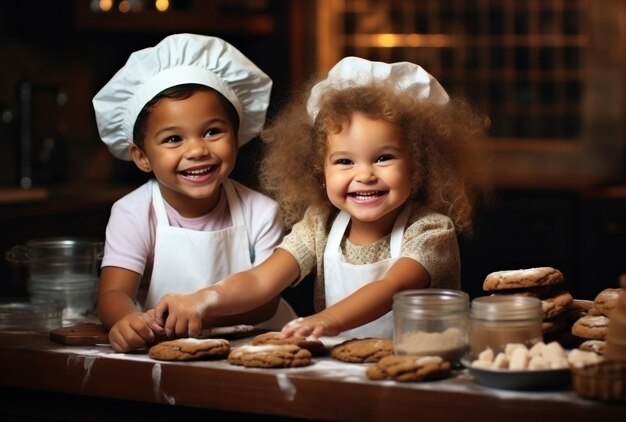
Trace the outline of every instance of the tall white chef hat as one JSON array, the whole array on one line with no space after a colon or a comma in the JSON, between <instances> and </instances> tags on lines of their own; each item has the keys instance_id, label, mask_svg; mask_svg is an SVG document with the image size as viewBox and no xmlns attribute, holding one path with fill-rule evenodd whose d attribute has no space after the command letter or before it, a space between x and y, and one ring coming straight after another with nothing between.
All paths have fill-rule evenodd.
<instances>
[{"instance_id":1,"label":"tall white chef hat","mask_svg":"<svg viewBox=\"0 0 626 422\"><path fill-rule=\"evenodd\" d=\"M93 102L99 134L113 155L121 159L130 160L128 148L133 141L133 128L140 111L152 98L165 89L178 85L193 83L208 86L219 92L233 104L239 116L240 121L239 134L239 145L241 146L259 134L264 125L273 81L251 61L230 44L219 38L208 36L189 34L175 34L165 38L155 46L133 52L126 63L94 97Z\"/></svg>"},{"instance_id":2,"label":"tall white chef hat","mask_svg":"<svg viewBox=\"0 0 626 422\"><path fill-rule=\"evenodd\" d=\"M315 120L319 111L319 102L324 92L329 88L342 89L361 86L378 81L389 81L394 83L398 90L414 95L418 98L431 100L437 103L444 103L448 101L449 97L443 88L435 78L418 65L408 62L389 63L372 61L357 57L345 57L332 67L326 78L315 85L312 89L307 104L308 114Z\"/></svg>"}]
</instances>

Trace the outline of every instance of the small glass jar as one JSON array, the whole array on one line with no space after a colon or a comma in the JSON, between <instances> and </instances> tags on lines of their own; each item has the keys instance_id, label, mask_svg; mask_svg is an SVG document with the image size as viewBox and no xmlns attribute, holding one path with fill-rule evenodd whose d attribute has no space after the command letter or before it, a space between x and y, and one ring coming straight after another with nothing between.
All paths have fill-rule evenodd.
<instances>
[{"instance_id":1,"label":"small glass jar","mask_svg":"<svg viewBox=\"0 0 626 422\"><path fill-rule=\"evenodd\" d=\"M491 348L495 354L503 352L507 343L520 343L530 347L543 339L542 323L543 319L543 313L540 299L533 297L518 295L493 295L476 298L471 302L469 332L469 349L470 358L475 359L484 350Z\"/></svg>"},{"instance_id":2,"label":"small glass jar","mask_svg":"<svg viewBox=\"0 0 626 422\"><path fill-rule=\"evenodd\" d=\"M467 350L467 328L469 309L469 297L467 293L461 291L441 289L422 289L404 291L394 295L393 311L394 315L394 351L396 355L405 355L426 356L437 355L449 361L454 365L458 365Z\"/></svg>"}]
</instances>

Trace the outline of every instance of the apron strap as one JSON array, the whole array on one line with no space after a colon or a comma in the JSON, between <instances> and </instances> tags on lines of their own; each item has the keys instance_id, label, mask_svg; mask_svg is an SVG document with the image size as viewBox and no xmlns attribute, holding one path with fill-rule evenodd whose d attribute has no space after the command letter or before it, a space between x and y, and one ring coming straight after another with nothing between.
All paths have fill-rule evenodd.
<instances>
[{"instance_id":1,"label":"apron strap","mask_svg":"<svg viewBox=\"0 0 626 422\"><path fill-rule=\"evenodd\" d=\"M390 239L390 252L391 258L398 258L400 255L402 242L406 224L407 223L413 209L412 202L413 201L409 200L405 204L403 210L397 218L394 224Z\"/></svg>"},{"instance_id":2,"label":"apron strap","mask_svg":"<svg viewBox=\"0 0 626 422\"><path fill-rule=\"evenodd\" d=\"M235 191L234 187L229 179L225 179L223 182L224 189L226 196L231 216L232 224L234 226L245 225L241 204ZM157 224L169 224L163 198L160 191L158 182L153 178L150 182L152 185L152 192L153 204L155 208L155 214L157 218Z\"/></svg>"},{"instance_id":3,"label":"apron strap","mask_svg":"<svg viewBox=\"0 0 626 422\"><path fill-rule=\"evenodd\" d=\"M405 204L402 211L397 218L394 224L390 238L390 252L391 258L397 258L400 256L401 248L405 227L413 209L412 203L409 199ZM351 218L349 214L343 210L339 212L332 225L328 236L327 247L325 253L335 256L339 254L339 249L341 242Z\"/></svg>"},{"instance_id":4,"label":"apron strap","mask_svg":"<svg viewBox=\"0 0 626 422\"><path fill-rule=\"evenodd\" d=\"M169 225L167 214L165 209L164 200L160 192L159 184L156 179L151 179L150 182L152 186L152 200L158 225L160 224Z\"/></svg>"},{"instance_id":5,"label":"apron strap","mask_svg":"<svg viewBox=\"0 0 626 422\"><path fill-rule=\"evenodd\" d=\"M230 179L225 179L222 184L225 191L230 212L233 226L245 225L245 221L243 216L243 212L240 201L235 191L235 189Z\"/></svg>"}]
</instances>

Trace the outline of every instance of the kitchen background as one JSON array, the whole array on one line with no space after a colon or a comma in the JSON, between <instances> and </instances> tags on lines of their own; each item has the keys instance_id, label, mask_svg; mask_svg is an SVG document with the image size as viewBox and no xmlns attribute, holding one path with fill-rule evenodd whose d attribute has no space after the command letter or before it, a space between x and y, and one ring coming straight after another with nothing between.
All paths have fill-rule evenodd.
<instances>
[{"instance_id":1,"label":"kitchen background","mask_svg":"<svg viewBox=\"0 0 626 422\"><path fill-rule=\"evenodd\" d=\"M551 265L562 270L573 296L592 299L602 288L616 287L619 274L626 273L626 174L625 105L626 1L622 0L230 0L59 0L52 2L0 2L0 252L31 239L53 236L76 236L102 239L111 204L146 178L130 164L113 159L98 138L90 99L137 49L153 45L170 33L191 32L220 36L239 48L275 80L270 119L293 89L315 72L326 70L344 55L357 55L375 60L394 61L410 60L423 65L452 95L464 95L492 119L491 140L495 154L492 166L497 189L493 206L481 208L477 216L475 237L461 241L464 289L474 296L482 294L482 280L491 271ZM24 295L24 268L0 260L0 296ZM233 177L253 186L256 182L254 167L260 150L253 142L245 146ZM287 294L302 313L309 309L308 283Z\"/></svg>"}]
</instances>

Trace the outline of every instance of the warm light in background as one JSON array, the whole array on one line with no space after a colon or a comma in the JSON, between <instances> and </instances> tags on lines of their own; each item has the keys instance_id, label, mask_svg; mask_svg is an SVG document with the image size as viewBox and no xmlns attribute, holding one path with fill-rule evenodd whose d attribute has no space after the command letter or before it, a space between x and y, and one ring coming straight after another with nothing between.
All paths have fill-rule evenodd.
<instances>
[{"instance_id":1,"label":"warm light in background","mask_svg":"<svg viewBox=\"0 0 626 422\"><path fill-rule=\"evenodd\" d=\"M106 12L111 10L113 6L113 1L111 0L100 0L98 1L99 5L99 9Z\"/></svg>"},{"instance_id":2,"label":"warm light in background","mask_svg":"<svg viewBox=\"0 0 626 422\"><path fill-rule=\"evenodd\" d=\"M118 5L118 8L120 12L125 13L129 12L131 10L131 6L130 2L126 0L122 0Z\"/></svg>"},{"instance_id":3,"label":"warm light in background","mask_svg":"<svg viewBox=\"0 0 626 422\"><path fill-rule=\"evenodd\" d=\"M155 0L155 8L160 12L164 12L168 10L170 5L170 4L169 0Z\"/></svg>"},{"instance_id":4,"label":"warm light in background","mask_svg":"<svg viewBox=\"0 0 626 422\"><path fill-rule=\"evenodd\" d=\"M141 12L144 8L145 4L149 10L152 8L151 4L153 5L153 9L159 12L165 12L171 9L171 0L91 0L90 7L92 12L108 12L116 10L122 13L135 12L133 13Z\"/></svg>"}]
</instances>

